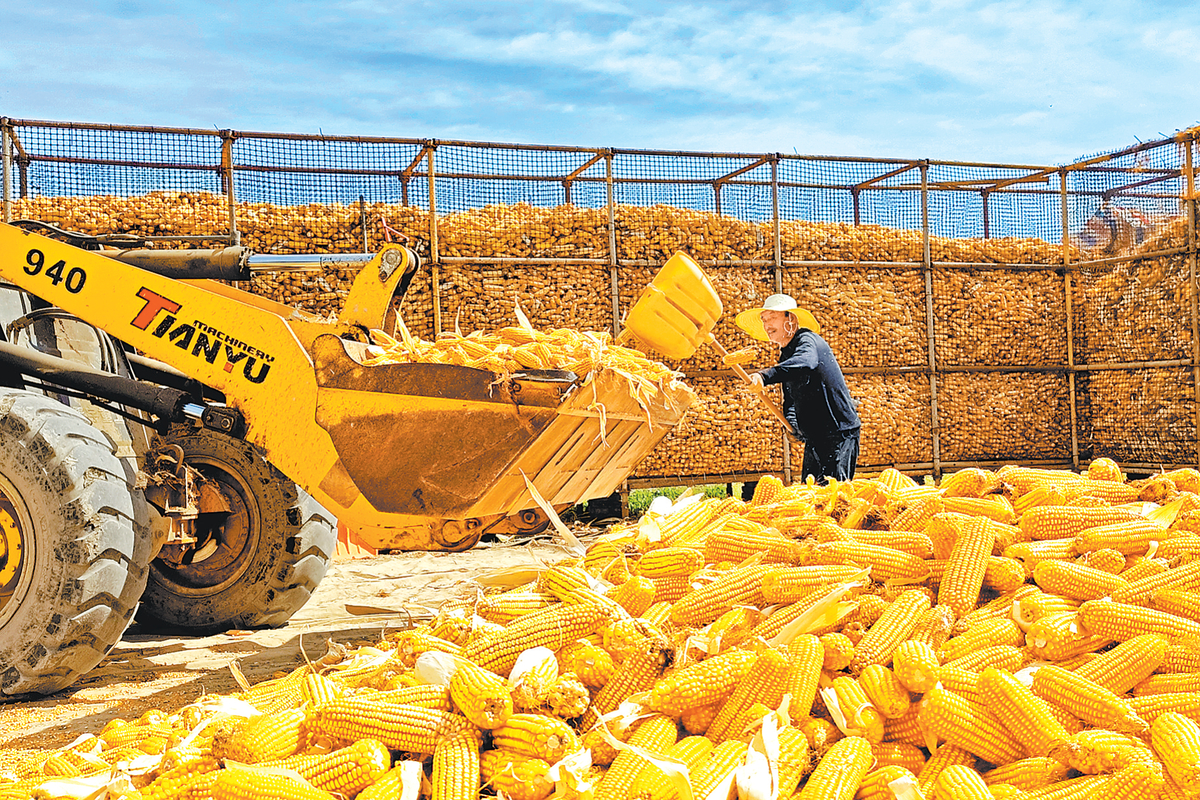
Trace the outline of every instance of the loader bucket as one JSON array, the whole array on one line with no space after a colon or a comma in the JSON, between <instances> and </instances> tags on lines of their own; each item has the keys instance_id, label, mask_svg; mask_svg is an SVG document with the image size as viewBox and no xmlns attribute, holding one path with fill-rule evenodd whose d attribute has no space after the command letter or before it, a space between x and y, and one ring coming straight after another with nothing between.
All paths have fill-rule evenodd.
<instances>
[{"instance_id":1,"label":"loader bucket","mask_svg":"<svg viewBox=\"0 0 1200 800\"><path fill-rule=\"evenodd\" d=\"M655 401L639 405L626 381L608 371L584 377L560 370L531 370L502 377L485 370L446 364L404 363L364 366L348 354L344 340L327 334L315 340L312 351L317 372L317 423L329 433L340 460L339 478L326 480L321 486L348 507L361 495L379 512L432 518L463 519L512 514L536 506L524 482L527 476L545 500L557 506L611 494L684 413L692 398L687 389L663 394Z\"/></svg>"},{"instance_id":2,"label":"loader bucket","mask_svg":"<svg viewBox=\"0 0 1200 800\"><path fill-rule=\"evenodd\" d=\"M664 265L643 291L628 313L624 323L628 333L632 334L644 348L652 349L671 359L685 359L691 356L700 345L708 341L723 312L721 300L709 279L694 259L682 252L677 252Z\"/></svg>"}]
</instances>

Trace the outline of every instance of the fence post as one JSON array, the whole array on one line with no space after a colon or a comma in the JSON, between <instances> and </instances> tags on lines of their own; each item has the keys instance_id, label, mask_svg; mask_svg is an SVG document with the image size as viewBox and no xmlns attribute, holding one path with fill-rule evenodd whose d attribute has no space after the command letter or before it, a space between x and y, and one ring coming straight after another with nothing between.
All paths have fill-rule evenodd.
<instances>
[{"instance_id":1,"label":"fence post","mask_svg":"<svg viewBox=\"0 0 1200 800\"><path fill-rule=\"evenodd\" d=\"M236 138L234 132L230 130L221 130L221 157L222 163L221 170L224 194L226 194L229 223L229 238L230 244L235 246L240 244L240 233L238 229L237 220L235 177L232 154L232 145Z\"/></svg>"},{"instance_id":2,"label":"fence post","mask_svg":"<svg viewBox=\"0 0 1200 800\"><path fill-rule=\"evenodd\" d=\"M1068 379L1071 433L1071 454L1073 467L1077 472L1080 468L1079 451L1079 436L1077 402L1077 388L1074 351L1073 298L1073 288L1072 271L1070 267L1070 228L1068 186L1068 171L1064 167L1060 172L1060 190L1062 214L1062 250L1065 300L1067 357L1068 363Z\"/></svg>"},{"instance_id":3,"label":"fence post","mask_svg":"<svg viewBox=\"0 0 1200 800\"><path fill-rule=\"evenodd\" d=\"M929 162L925 160L919 163L921 186L921 201L923 248L923 269L925 281L929 377L931 396L930 406L931 416L931 438L932 470L935 478L941 477L940 435L938 401L938 388L935 337L930 225L929 220L929 191L928 178Z\"/></svg>"},{"instance_id":4,"label":"fence post","mask_svg":"<svg viewBox=\"0 0 1200 800\"><path fill-rule=\"evenodd\" d=\"M12 155L11 132L11 122L8 117L0 118L0 137L2 137L2 175L3 185L2 202L3 220L6 224L11 221L11 199L10 195Z\"/></svg>"},{"instance_id":5,"label":"fence post","mask_svg":"<svg viewBox=\"0 0 1200 800\"><path fill-rule=\"evenodd\" d=\"M606 201L608 212L608 241L610 276L612 299L612 328L614 340L620 333L619 286L617 249L616 242L615 207L615 197L613 175L613 151L608 149L605 153L606 177Z\"/></svg>"},{"instance_id":6,"label":"fence post","mask_svg":"<svg viewBox=\"0 0 1200 800\"><path fill-rule=\"evenodd\" d=\"M1185 188L1186 194L1185 198L1188 230L1188 255L1191 304L1193 347L1193 375L1195 395L1197 436L1197 464L1200 468L1200 308L1198 308L1198 292L1200 288L1197 283L1196 194L1194 166L1194 137L1185 141L1185 165L1186 177Z\"/></svg>"},{"instance_id":7,"label":"fence post","mask_svg":"<svg viewBox=\"0 0 1200 800\"><path fill-rule=\"evenodd\" d=\"M428 150L428 180L431 280L431 296L433 308L433 322L435 335L442 332L441 309L438 228L436 205L435 153L437 145L436 140L430 139L425 143Z\"/></svg>"},{"instance_id":8,"label":"fence post","mask_svg":"<svg viewBox=\"0 0 1200 800\"><path fill-rule=\"evenodd\" d=\"M774 236L773 247L773 253L776 293L783 293L782 272L782 262L781 229L778 176L779 154L771 155L771 177L773 232ZM782 451L783 483L789 486L792 482L791 450L790 437L786 431L781 435Z\"/></svg>"}]
</instances>

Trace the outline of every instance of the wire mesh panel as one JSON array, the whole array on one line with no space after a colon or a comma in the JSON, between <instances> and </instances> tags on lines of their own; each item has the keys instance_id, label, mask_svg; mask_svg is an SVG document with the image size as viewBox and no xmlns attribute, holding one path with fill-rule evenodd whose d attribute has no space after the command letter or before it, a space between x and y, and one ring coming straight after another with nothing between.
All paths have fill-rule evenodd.
<instances>
[{"instance_id":1,"label":"wire mesh panel","mask_svg":"<svg viewBox=\"0 0 1200 800\"><path fill-rule=\"evenodd\" d=\"M1065 278L1057 271L953 268L933 270L934 324L937 363L941 366L1046 366L1067 364Z\"/></svg>"},{"instance_id":2,"label":"wire mesh panel","mask_svg":"<svg viewBox=\"0 0 1200 800\"><path fill-rule=\"evenodd\" d=\"M898 465L928 464L932 461L931 390L927 374L912 373L890 374L875 374L849 373L846 378L851 395L859 404L857 411L861 420L859 466L866 469L879 468ZM793 453L793 464L801 464L802 451L797 447Z\"/></svg>"},{"instance_id":3,"label":"wire mesh panel","mask_svg":"<svg viewBox=\"0 0 1200 800\"><path fill-rule=\"evenodd\" d=\"M682 421L635 471L635 477L671 477L688 478L778 472L782 462L780 425L769 415L757 410L757 400L745 385L722 378L692 378L687 382L696 390L697 400Z\"/></svg>"},{"instance_id":4,"label":"wire mesh panel","mask_svg":"<svg viewBox=\"0 0 1200 800\"><path fill-rule=\"evenodd\" d=\"M955 462L1008 460L1014 452L1020 452L1023 459L1032 460L1071 461L1071 398L1066 373L1005 373L952 373L940 375L938 385L939 430L942 460Z\"/></svg>"},{"instance_id":5,"label":"wire mesh panel","mask_svg":"<svg viewBox=\"0 0 1200 800\"><path fill-rule=\"evenodd\" d=\"M1093 371L1080 378L1080 409L1088 421L1081 432L1081 452L1091 457L1107 456L1118 461L1155 465L1197 463L1195 389L1191 367Z\"/></svg>"}]
</instances>

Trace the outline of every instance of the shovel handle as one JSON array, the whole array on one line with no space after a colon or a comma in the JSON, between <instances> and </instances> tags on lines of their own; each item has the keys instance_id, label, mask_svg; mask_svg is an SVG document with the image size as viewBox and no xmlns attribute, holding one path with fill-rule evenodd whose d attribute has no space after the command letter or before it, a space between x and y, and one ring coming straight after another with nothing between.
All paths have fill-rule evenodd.
<instances>
[{"instance_id":1,"label":"shovel handle","mask_svg":"<svg viewBox=\"0 0 1200 800\"><path fill-rule=\"evenodd\" d=\"M781 408L765 393L765 388L754 383L749 375L739 363L730 365L735 373L750 385L762 403L777 419L783 425L789 436L793 436L791 424ZM723 357L728 356L728 352L710 333L708 341Z\"/></svg>"}]
</instances>

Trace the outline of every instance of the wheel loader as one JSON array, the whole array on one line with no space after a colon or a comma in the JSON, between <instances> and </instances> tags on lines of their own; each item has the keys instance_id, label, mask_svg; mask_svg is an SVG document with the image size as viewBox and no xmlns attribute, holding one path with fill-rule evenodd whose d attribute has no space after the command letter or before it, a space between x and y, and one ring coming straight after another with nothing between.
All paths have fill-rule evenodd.
<instances>
[{"instance_id":1,"label":"wheel loader","mask_svg":"<svg viewBox=\"0 0 1200 800\"><path fill-rule=\"evenodd\" d=\"M461 550L473 546L485 532L532 533L547 526L543 503L555 508L610 495L684 414L693 396L681 385L664 386L653 400L633 396L628 382L606 370L583 376L560 370L528 370L507 375L450 364L408 363L363 364L372 329L395 332L395 307L421 264L412 249L388 244L375 254L283 257L250 253L243 249L166 251L123 236L88 237L29 221L0 225L0 696L57 692L93 668L120 638L134 616L199 632L281 625L305 603L327 570L340 520L373 548L406 550ZM321 319L232 286L257 271L313 268L320 260L360 268L338 320Z\"/></svg>"}]
</instances>

